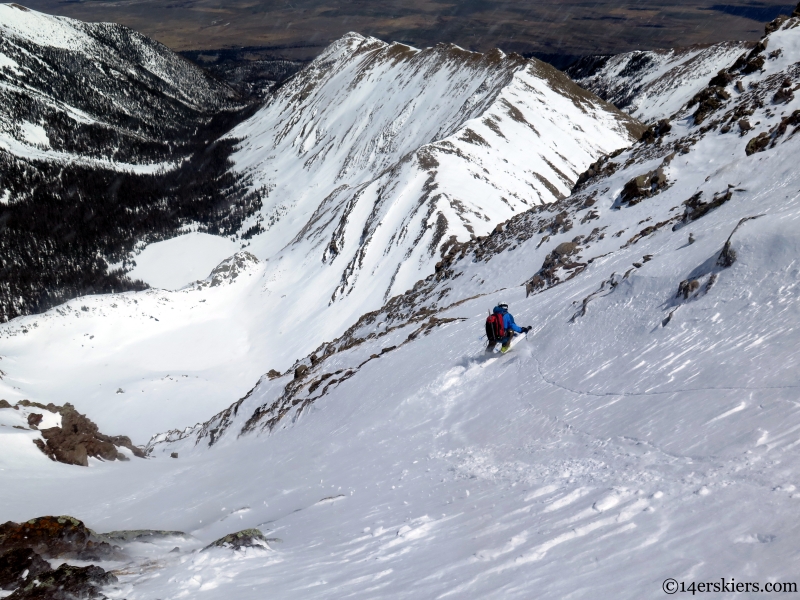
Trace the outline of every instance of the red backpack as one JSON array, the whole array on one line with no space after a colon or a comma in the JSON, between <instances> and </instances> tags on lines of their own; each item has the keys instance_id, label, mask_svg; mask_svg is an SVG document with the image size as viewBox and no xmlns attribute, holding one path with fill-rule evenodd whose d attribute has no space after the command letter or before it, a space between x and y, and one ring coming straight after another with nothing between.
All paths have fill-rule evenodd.
<instances>
[{"instance_id":1,"label":"red backpack","mask_svg":"<svg viewBox=\"0 0 800 600\"><path fill-rule=\"evenodd\" d=\"M486 319L486 334L489 341L496 341L504 337L505 337L504 318L502 313L493 313Z\"/></svg>"}]
</instances>

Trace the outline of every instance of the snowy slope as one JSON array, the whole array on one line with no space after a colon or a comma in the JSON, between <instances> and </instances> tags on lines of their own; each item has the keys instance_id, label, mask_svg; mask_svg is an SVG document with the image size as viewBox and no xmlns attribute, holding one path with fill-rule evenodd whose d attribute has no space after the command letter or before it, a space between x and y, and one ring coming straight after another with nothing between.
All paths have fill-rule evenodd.
<instances>
[{"instance_id":1,"label":"snowy slope","mask_svg":"<svg viewBox=\"0 0 800 600\"><path fill-rule=\"evenodd\" d=\"M423 51L349 33L285 85L263 109L233 130L231 136L243 140L233 158L237 168L267 193L261 214L243 224L265 229L254 236L246 249L267 262L265 274L269 309L313 333L305 335L304 353L340 333L361 314L379 308L383 302L433 273L445 250L454 243L487 234L518 211L566 196L580 172L597 156L626 146L641 130L639 123L584 91L546 64L496 52L482 55L444 44ZM291 339L284 348L300 350L301 346ZM286 368L285 357L276 366Z\"/></svg>"},{"instance_id":2,"label":"snowy slope","mask_svg":"<svg viewBox=\"0 0 800 600\"><path fill-rule=\"evenodd\" d=\"M566 71L577 83L639 119L648 123L672 116L720 70L727 67L739 56L748 51L752 44L741 42L724 42L716 44L666 50L636 51L608 56L594 56L583 58Z\"/></svg>"},{"instance_id":3,"label":"snowy slope","mask_svg":"<svg viewBox=\"0 0 800 600\"><path fill-rule=\"evenodd\" d=\"M111 435L129 435L135 443L142 444L155 432L195 422L229 404L229 394L243 395L268 364L264 348L269 339L256 324L264 317L257 311L263 268L244 255L235 273L213 278L175 293L153 289L140 293L97 295L75 299L43 314L15 320L4 326L0 335L0 378L0 397L12 403L24 398L74 404L79 411L90 412L90 418Z\"/></svg>"},{"instance_id":4,"label":"snowy slope","mask_svg":"<svg viewBox=\"0 0 800 600\"><path fill-rule=\"evenodd\" d=\"M231 131L231 136L244 140L233 158L237 168L253 175L253 185L268 190L262 214L257 218L265 232L253 238L251 249L258 257L268 258L295 240L315 245L315 259L333 263L338 258L335 269L350 279L372 255L400 248L411 273L396 273L403 281L386 292L402 291L430 270L430 259L449 236L485 235L498 223L527 207L563 197L594 156L625 146L639 130L637 123L572 84L567 78L545 64L495 52L483 55L444 45L422 50L348 33L287 84L260 112ZM427 250L429 256L408 254L411 243ZM395 272L400 260L391 259L384 269Z\"/></svg>"},{"instance_id":5,"label":"snowy slope","mask_svg":"<svg viewBox=\"0 0 800 600\"><path fill-rule=\"evenodd\" d=\"M95 420L104 432L129 435L142 444L154 433L198 421L228 405L230 390L241 396L266 369L283 371L325 341L338 336L357 319L435 271L443 247L488 233L516 212L567 195L578 174L602 154L630 144L629 130L640 131L636 121L584 91L549 66L499 54L479 55L447 45L421 51L354 35L344 37L284 87L270 103L229 135L243 140L233 158L256 189L267 189L259 215L274 215L262 223L267 230L242 243L263 262L224 291L214 288L143 294L136 305L109 296L71 301L67 307L31 319L38 325L13 339L14 368L8 371L15 398L28 397L59 404L68 401ZM192 271L184 260L190 239L185 236L144 251L141 264L130 274L173 289L173 279L159 279L169 269ZM176 374L197 376L220 393L201 396L192 385L163 386L159 381ZM143 429L127 427L141 408L164 404L180 408L159 411ZM148 357L144 350L129 354L133 330L144 348L165 348ZM122 402L114 390L131 388L133 381L150 382ZM197 372L188 368L199 347L210 357ZM43 357L64 365L58 376L41 370ZM214 256L211 245L191 248L191 254ZM92 345L82 342L94 334ZM59 362L59 356L77 357Z\"/></svg>"},{"instance_id":6,"label":"snowy slope","mask_svg":"<svg viewBox=\"0 0 800 600\"><path fill-rule=\"evenodd\" d=\"M103 591L113 598L342 598L645 598L662 596L662 582L797 582L800 418L797 402L800 221L800 101L795 94L800 78L800 19L791 19L744 61L729 65L730 82L705 93L645 141L598 163L573 196L515 215L494 235L450 247L438 271L293 365L284 375L265 374L246 395L203 425L161 435L151 443L151 460L118 464L94 462L88 470L52 463L19 440L25 432L1 430L1 517L20 521L41 514L74 514L98 531L126 528L181 529L199 540L172 554L158 548L121 569L119 586ZM245 290L261 299L258 279L269 267L243 255L205 282L177 293L148 292L114 297L130 315L131 332L143 326L136 313L154 309L151 328L187 322L198 309L211 315L245 310ZM69 304L69 315L26 316L2 327L4 395L23 383L20 369L33 353L48 350L55 331L118 326L100 314L109 298L97 297ZM481 336L487 309L500 300L508 302L519 323L535 326L530 338L505 357L485 356ZM255 526L272 539L269 550L191 552L222 535ZM211 345L226 338L208 331L209 348L186 357L191 363L226 355ZM128 413L128 426L143 429L159 415L153 410ZM74 361L72 375L53 374L71 385L85 375ZM199 403L220 389L194 388ZM68 357L67 347L54 342L51 356Z\"/></svg>"}]
</instances>

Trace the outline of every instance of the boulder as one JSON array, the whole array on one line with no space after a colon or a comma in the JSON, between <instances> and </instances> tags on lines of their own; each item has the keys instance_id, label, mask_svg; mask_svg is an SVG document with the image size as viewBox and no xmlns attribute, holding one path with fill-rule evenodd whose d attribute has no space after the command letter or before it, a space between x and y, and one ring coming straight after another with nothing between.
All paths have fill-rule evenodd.
<instances>
[{"instance_id":1,"label":"boulder","mask_svg":"<svg viewBox=\"0 0 800 600\"><path fill-rule=\"evenodd\" d=\"M6 522L0 526L0 553L15 549L30 549L45 558L59 558L83 560L120 560L126 558L119 547L113 546L89 529L79 520L69 516L46 516L32 519L24 523Z\"/></svg>"},{"instance_id":2,"label":"boulder","mask_svg":"<svg viewBox=\"0 0 800 600\"><path fill-rule=\"evenodd\" d=\"M41 573L51 570L51 565L35 552L28 548L15 548L0 554L0 589L9 590L15 589L22 585L27 578L35 577Z\"/></svg>"},{"instance_id":3,"label":"boulder","mask_svg":"<svg viewBox=\"0 0 800 600\"><path fill-rule=\"evenodd\" d=\"M620 197L622 202L629 205L633 205L637 204L643 199L656 194L666 186L667 182L667 178L663 168L659 167L658 169L633 178L627 182L623 189Z\"/></svg>"},{"instance_id":4,"label":"boulder","mask_svg":"<svg viewBox=\"0 0 800 600\"><path fill-rule=\"evenodd\" d=\"M788 87L781 87L775 94L772 99L773 103L777 104L788 103L794 99L794 94L792 88Z\"/></svg>"},{"instance_id":5,"label":"boulder","mask_svg":"<svg viewBox=\"0 0 800 600\"><path fill-rule=\"evenodd\" d=\"M696 278L691 280L685 280L680 282L678 291L675 297L681 297L685 300L699 288L700 284Z\"/></svg>"},{"instance_id":6,"label":"boulder","mask_svg":"<svg viewBox=\"0 0 800 600\"><path fill-rule=\"evenodd\" d=\"M552 252L560 258L562 258L574 254L580 249L576 243L572 242L563 242L556 247Z\"/></svg>"},{"instance_id":7,"label":"boulder","mask_svg":"<svg viewBox=\"0 0 800 600\"><path fill-rule=\"evenodd\" d=\"M73 465L88 466L88 457L94 457L109 461L129 459L119 451L118 447L126 447L137 457L144 458L144 452L133 444L128 436L108 436L100 433L96 424L75 409L71 404L67 403L62 407L48 405L47 409L61 414L62 418L61 426L41 430L43 440L38 439L33 442L49 457L55 461Z\"/></svg>"},{"instance_id":8,"label":"boulder","mask_svg":"<svg viewBox=\"0 0 800 600\"><path fill-rule=\"evenodd\" d=\"M765 150L769 144L770 140L770 136L768 133L764 132L753 138L749 141L747 145L745 150L747 155L749 156L755 153L761 152Z\"/></svg>"},{"instance_id":9,"label":"boulder","mask_svg":"<svg viewBox=\"0 0 800 600\"><path fill-rule=\"evenodd\" d=\"M63 564L55 570L48 571L39 575L35 578L28 578L24 585L8 596L8 600L71 600L103 597L99 588L118 582L116 576L95 565L80 567Z\"/></svg>"},{"instance_id":10,"label":"boulder","mask_svg":"<svg viewBox=\"0 0 800 600\"><path fill-rule=\"evenodd\" d=\"M68 464L88 466L88 456L93 456L105 460L112 461L118 458L125 459L124 455L120 454L112 442L100 438L98 428L93 422L73 409L62 412L62 427L55 427L42 430L42 435L46 442L46 453L57 461Z\"/></svg>"},{"instance_id":11,"label":"boulder","mask_svg":"<svg viewBox=\"0 0 800 600\"><path fill-rule=\"evenodd\" d=\"M214 547L223 548L229 548L237 550L245 548L254 548L269 549L268 540L259 529L247 529L235 533L229 534L213 542L203 549L204 551Z\"/></svg>"}]
</instances>

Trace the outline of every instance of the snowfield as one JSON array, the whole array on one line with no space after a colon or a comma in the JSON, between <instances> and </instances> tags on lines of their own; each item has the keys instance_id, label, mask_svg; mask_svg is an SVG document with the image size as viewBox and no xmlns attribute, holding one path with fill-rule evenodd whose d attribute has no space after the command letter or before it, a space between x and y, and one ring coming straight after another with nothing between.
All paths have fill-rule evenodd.
<instances>
[{"instance_id":1,"label":"snowfield","mask_svg":"<svg viewBox=\"0 0 800 600\"><path fill-rule=\"evenodd\" d=\"M133 279L141 279L153 287L168 290L177 290L195 281L203 280L220 262L239 251L239 244L222 237L199 232L190 232L171 239L150 244L136 257L136 266L127 273Z\"/></svg>"},{"instance_id":2,"label":"snowfield","mask_svg":"<svg viewBox=\"0 0 800 600\"><path fill-rule=\"evenodd\" d=\"M12 428L13 408L0 409L0 504L3 518L19 521L43 514L72 514L97 531L146 528L184 531L182 542L129 548L130 563L115 564L120 582L103 590L109 598L459 598L646 598L662 596L663 581L797 582L800 488L800 380L800 169L800 100L792 93L800 82L800 18L786 20L742 61L728 64L729 81L717 89L699 81L702 100L679 109L667 128L654 127L635 145L595 162L570 196L532 204L489 234L452 244L437 256L436 271L384 302L383 271L362 270L357 291L364 303L331 301L319 258L330 238L315 238L313 225L267 261L243 252L223 263L208 278L176 292L156 291L80 298L42 315L20 318L0 327L0 397L71 401L110 434L128 434L141 444L150 433L149 458L76 467L52 463L29 442L34 433ZM534 330L507 355L485 354L482 336L486 311L504 300L518 321ZM270 548L199 549L226 534L248 528L264 531ZM541 96L533 84L515 88L521 107ZM298 195L285 223L304 222L306 207ZM344 44L366 45L378 54L387 48L351 37ZM267 253L267 241L255 237L251 249Z\"/></svg>"}]
</instances>

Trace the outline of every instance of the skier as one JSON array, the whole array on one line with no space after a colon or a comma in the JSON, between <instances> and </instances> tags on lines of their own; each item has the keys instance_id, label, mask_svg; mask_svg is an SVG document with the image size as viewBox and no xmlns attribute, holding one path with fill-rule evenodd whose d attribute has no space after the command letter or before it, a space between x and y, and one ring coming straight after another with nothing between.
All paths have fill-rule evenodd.
<instances>
[{"instance_id":1,"label":"skier","mask_svg":"<svg viewBox=\"0 0 800 600\"><path fill-rule=\"evenodd\" d=\"M492 313L486 322L486 332L488 340L487 353L492 353L497 343L501 343L501 352L504 353L510 349L510 343L515 334L519 334L526 333L532 329L532 326L520 327L515 323L514 317L508 311L508 305L504 303L500 303L493 309Z\"/></svg>"}]
</instances>

